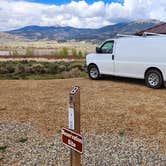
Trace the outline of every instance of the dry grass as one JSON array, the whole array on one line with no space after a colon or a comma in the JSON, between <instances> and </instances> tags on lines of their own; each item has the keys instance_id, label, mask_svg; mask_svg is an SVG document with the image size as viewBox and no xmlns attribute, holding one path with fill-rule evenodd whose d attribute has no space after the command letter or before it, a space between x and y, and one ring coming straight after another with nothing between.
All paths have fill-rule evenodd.
<instances>
[{"instance_id":1,"label":"dry grass","mask_svg":"<svg viewBox=\"0 0 166 166\"><path fill-rule=\"evenodd\" d=\"M73 49L74 47L77 51L81 51L80 50L84 53L85 52L94 52L95 50L96 45L93 44L89 42L83 42L85 41L77 42L71 42L59 43L55 41L49 41L51 42L43 41L38 41L36 42L0 42L0 54L3 55L8 53L8 51L12 52L16 49L20 56L21 55L25 55L26 53L27 48L31 49L33 50L35 55L53 55L60 51L61 49L65 47L69 49L69 53L71 54L72 47Z\"/></svg>"},{"instance_id":2,"label":"dry grass","mask_svg":"<svg viewBox=\"0 0 166 166\"><path fill-rule=\"evenodd\" d=\"M83 133L110 134L115 132L126 134L132 137L144 137L148 138L152 137L157 138L163 143L163 148L166 144L166 89L156 90L150 89L144 86L141 81L111 79L98 81L94 81L84 78L78 79L55 80L35 81L0 81L0 122L17 121L22 122L31 121L38 126L38 127L43 134L48 137L60 131L61 127L67 126L67 121L68 93L73 85L79 85L81 88L81 126Z\"/></svg>"}]
</instances>

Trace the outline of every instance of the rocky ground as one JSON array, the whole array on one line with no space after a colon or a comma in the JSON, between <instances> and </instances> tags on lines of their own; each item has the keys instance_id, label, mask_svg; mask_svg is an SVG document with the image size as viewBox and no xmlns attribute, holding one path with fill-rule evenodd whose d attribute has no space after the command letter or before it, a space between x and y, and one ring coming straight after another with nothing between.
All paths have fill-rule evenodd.
<instances>
[{"instance_id":1,"label":"rocky ground","mask_svg":"<svg viewBox=\"0 0 166 166\"><path fill-rule=\"evenodd\" d=\"M1 81L0 86L0 165L5 166L20 166L24 165L49 166L69 166L70 150L62 144L61 137L61 128L67 126L67 119L68 95L72 85L79 85L81 88L81 133L84 137L84 152L82 156L82 166L108 166L112 165L119 166L133 165L144 166L166 166L166 98L165 89L157 90L150 89L145 87L142 81L137 80L119 79L112 78L99 81L92 81L86 78L79 79L54 80L42 81Z\"/></svg>"},{"instance_id":2,"label":"rocky ground","mask_svg":"<svg viewBox=\"0 0 166 166\"><path fill-rule=\"evenodd\" d=\"M1 156L0 163L5 166L12 165L24 165L28 166L35 165L46 165L50 166L54 165L61 166L69 165L70 154L69 149L64 146L61 141L61 134L57 133L49 138L46 138L39 134L39 131L30 123L2 123L0 126L0 146L5 148L0 150L1 151L0 156ZM82 166L95 166L126 165L155 165L166 166L166 155L160 152L162 145L159 141L151 139L132 139L125 135L126 134L120 133L122 134L99 135L91 134L84 134L84 142L85 146L84 148L84 152L82 156Z\"/></svg>"}]
</instances>

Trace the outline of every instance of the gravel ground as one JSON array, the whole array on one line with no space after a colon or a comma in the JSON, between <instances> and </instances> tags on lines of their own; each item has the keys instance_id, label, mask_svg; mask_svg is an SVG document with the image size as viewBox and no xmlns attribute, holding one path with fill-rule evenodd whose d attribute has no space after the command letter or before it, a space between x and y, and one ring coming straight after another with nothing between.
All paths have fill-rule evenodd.
<instances>
[{"instance_id":1,"label":"gravel ground","mask_svg":"<svg viewBox=\"0 0 166 166\"><path fill-rule=\"evenodd\" d=\"M29 122L23 123L14 122L10 123L0 123L0 165L5 166L23 166L21 165L30 166L66 166L70 165L69 160L70 153L68 148L63 145L61 141L61 132L57 133L49 138L42 135L37 128L33 124ZM139 166L143 165L154 166L166 166L166 155L165 151L161 150L162 144L158 139L140 139L132 138L121 131L121 133L95 135L95 133L91 133L91 135L84 133L84 152L82 156L82 166L109 166L113 165L118 166L135 165Z\"/></svg>"},{"instance_id":2,"label":"gravel ground","mask_svg":"<svg viewBox=\"0 0 166 166\"><path fill-rule=\"evenodd\" d=\"M81 130L84 137L84 152L82 156L82 166L155 166L166 166L166 89L154 90L145 87L142 81L130 79L118 79L113 78L97 81L93 81L86 78L77 78L73 79L53 80L24 80L10 80L0 81L0 166L57 166L70 166L69 162L70 152L68 148L62 145L60 129L68 124L68 116L67 112L68 104L68 95L73 85L77 85L81 87Z\"/></svg>"}]
</instances>

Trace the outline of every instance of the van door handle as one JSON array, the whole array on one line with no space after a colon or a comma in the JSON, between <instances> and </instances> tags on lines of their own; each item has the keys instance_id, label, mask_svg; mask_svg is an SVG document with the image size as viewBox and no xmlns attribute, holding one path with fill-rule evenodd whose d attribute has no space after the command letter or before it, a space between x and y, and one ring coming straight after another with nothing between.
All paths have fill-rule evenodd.
<instances>
[{"instance_id":1,"label":"van door handle","mask_svg":"<svg viewBox=\"0 0 166 166\"><path fill-rule=\"evenodd\" d=\"M112 55L112 60L114 60L114 55Z\"/></svg>"}]
</instances>

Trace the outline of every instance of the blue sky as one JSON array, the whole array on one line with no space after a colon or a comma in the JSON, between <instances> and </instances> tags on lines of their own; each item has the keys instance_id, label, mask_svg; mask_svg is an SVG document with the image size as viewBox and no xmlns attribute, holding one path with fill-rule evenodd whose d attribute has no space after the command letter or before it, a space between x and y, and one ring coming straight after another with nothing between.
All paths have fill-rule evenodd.
<instances>
[{"instance_id":1,"label":"blue sky","mask_svg":"<svg viewBox=\"0 0 166 166\"><path fill-rule=\"evenodd\" d=\"M70 0L27 0L25 1L34 2L48 4L54 4L58 5L70 3L72 1ZM123 3L123 0L101 0L106 3L117 2ZM97 1L95 0L87 0L85 1L89 4L91 4ZM78 2L80 0L73 0Z\"/></svg>"}]
</instances>

